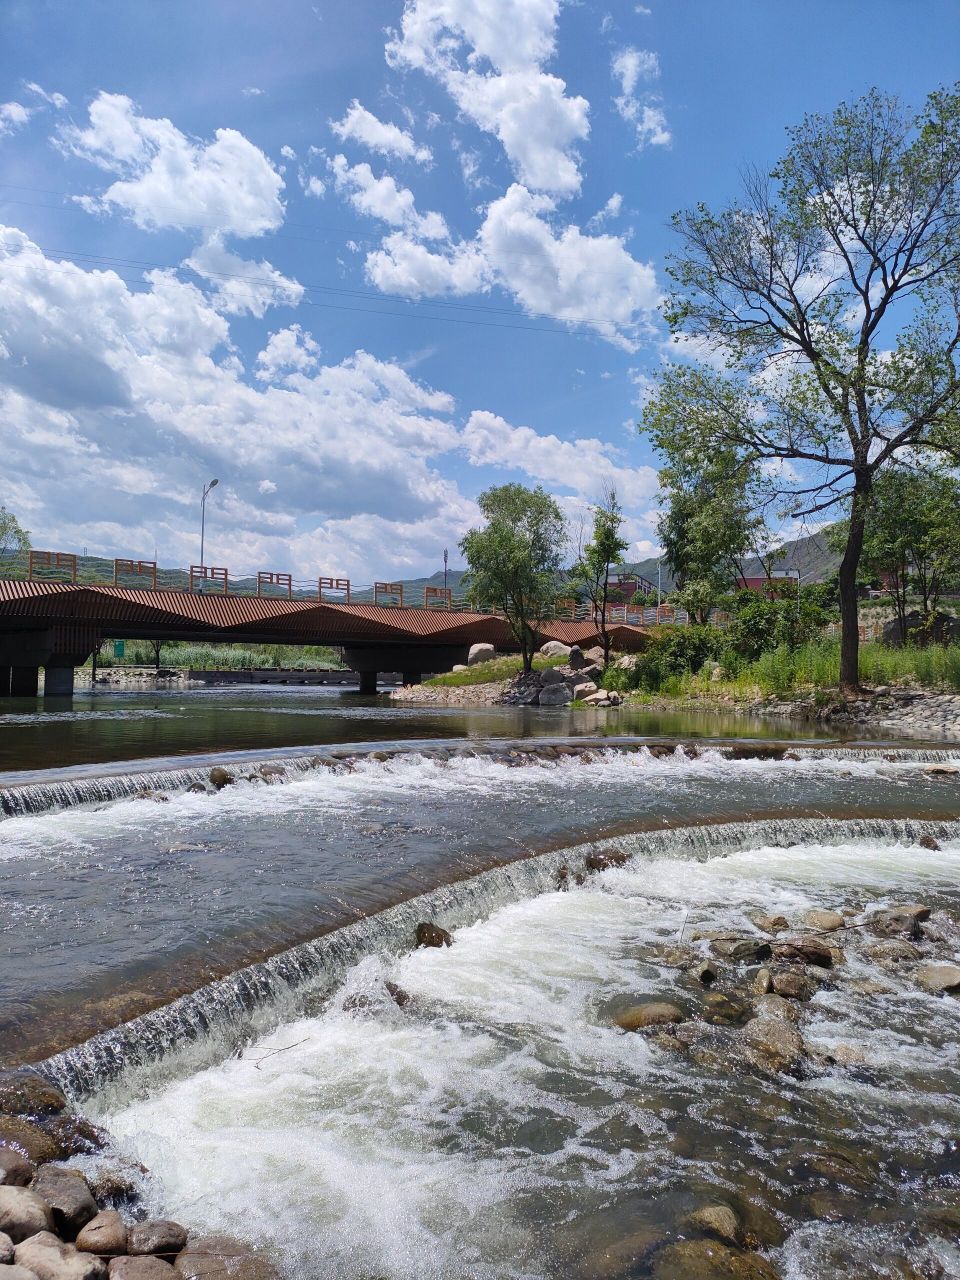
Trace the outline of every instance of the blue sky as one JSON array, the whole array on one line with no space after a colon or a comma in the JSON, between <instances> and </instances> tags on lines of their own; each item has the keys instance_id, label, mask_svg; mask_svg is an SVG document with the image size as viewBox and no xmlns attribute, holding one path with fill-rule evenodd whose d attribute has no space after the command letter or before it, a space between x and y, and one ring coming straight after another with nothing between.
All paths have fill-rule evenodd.
<instances>
[{"instance_id":1,"label":"blue sky","mask_svg":"<svg viewBox=\"0 0 960 1280\"><path fill-rule=\"evenodd\" d=\"M0 498L32 531L35 545L185 562L198 559L199 487L214 474L221 483L208 505L208 563L292 570L301 580L329 572L362 580L432 572L476 518L476 493L507 478L543 484L560 498L575 528L608 481L616 481L636 558L656 549L656 458L634 427L646 382L669 353L658 312L675 208L730 199L743 164L771 165L784 146L785 126L876 84L918 105L931 88L956 78L960 10L948 0L809 0L801 7L750 0L566 0L356 0L352 3L259 3L6 0L0 49Z\"/></svg>"}]
</instances>

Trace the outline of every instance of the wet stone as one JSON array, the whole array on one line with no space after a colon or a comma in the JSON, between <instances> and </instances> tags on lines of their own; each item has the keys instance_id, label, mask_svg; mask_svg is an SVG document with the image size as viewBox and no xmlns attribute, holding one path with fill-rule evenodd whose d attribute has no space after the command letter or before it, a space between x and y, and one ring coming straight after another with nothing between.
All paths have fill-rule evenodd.
<instances>
[{"instance_id":1,"label":"wet stone","mask_svg":"<svg viewBox=\"0 0 960 1280\"><path fill-rule=\"evenodd\" d=\"M924 990L933 994L960 994L960 965L949 963L929 963L919 966L914 972L914 977L918 985Z\"/></svg>"},{"instance_id":2,"label":"wet stone","mask_svg":"<svg viewBox=\"0 0 960 1280\"><path fill-rule=\"evenodd\" d=\"M754 964L771 957L771 945L762 939L746 938L738 938L732 939L720 938L712 941L711 948L720 959L726 959L738 964Z\"/></svg>"},{"instance_id":3,"label":"wet stone","mask_svg":"<svg viewBox=\"0 0 960 1280\"><path fill-rule=\"evenodd\" d=\"M843 916L837 911L818 909L813 909L806 912L803 917L803 923L808 927L824 932L830 932L842 928L846 922Z\"/></svg>"},{"instance_id":4,"label":"wet stone","mask_svg":"<svg viewBox=\"0 0 960 1280\"><path fill-rule=\"evenodd\" d=\"M754 994L759 995L764 995L770 992L773 988L773 976L770 970L764 967L759 969L754 976L751 983L751 989Z\"/></svg>"},{"instance_id":5,"label":"wet stone","mask_svg":"<svg viewBox=\"0 0 960 1280\"><path fill-rule=\"evenodd\" d=\"M740 1243L741 1231L739 1219L732 1209L726 1205L709 1205L695 1211L688 1216L687 1223L697 1231L735 1246Z\"/></svg>"},{"instance_id":6,"label":"wet stone","mask_svg":"<svg viewBox=\"0 0 960 1280\"><path fill-rule=\"evenodd\" d=\"M755 914L750 917L757 928L766 933L775 934L789 930L790 926L789 922L783 915L775 915Z\"/></svg>"},{"instance_id":7,"label":"wet stone","mask_svg":"<svg viewBox=\"0 0 960 1280\"><path fill-rule=\"evenodd\" d=\"M0 1191L0 1228L15 1244L37 1233L50 1230L54 1224L50 1208L42 1198L29 1188L1 1186Z\"/></svg>"},{"instance_id":8,"label":"wet stone","mask_svg":"<svg viewBox=\"0 0 960 1280\"><path fill-rule=\"evenodd\" d=\"M157 1257L131 1257L112 1257L109 1264L109 1280L177 1280L178 1274L173 1265Z\"/></svg>"},{"instance_id":9,"label":"wet stone","mask_svg":"<svg viewBox=\"0 0 960 1280\"><path fill-rule=\"evenodd\" d=\"M187 1243L187 1232L181 1225L170 1220L161 1219L137 1223L129 1229L127 1245L128 1252L133 1256L158 1254L163 1255L177 1255Z\"/></svg>"},{"instance_id":10,"label":"wet stone","mask_svg":"<svg viewBox=\"0 0 960 1280\"><path fill-rule=\"evenodd\" d=\"M832 948L818 939L799 936L793 936L787 939L774 943L772 949L774 957L782 962L810 965L826 968L832 967L834 963L834 956Z\"/></svg>"},{"instance_id":11,"label":"wet stone","mask_svg":"<svg viewBox=\"0 0 960 1280\"><path fill-rule=\"evenodd\" d=\"M719 1241L698 1240L679 1242L668 1246L655 1255L650 1275L655 1280L780 1280L779 1272L765 1259L758 1255L737 1250Z\"/></svg>"},{"instance_id":12,"label":"wet stone","mask_svg":"<svg viewBox=\"0 0 960 1280\"><path fill-rule=\"evenodd\" d=\"M704 998L704 1020L713 1025L733 1025L744 1021L749 1016L750 1011L747 1005L721 992L711 991Z\"/></svg>"},{"instance_id":13,"label":"wet stone","mask_svg":"<svg viewBox=\"0 0 960 1280\"><path fill-rule=\"evenodd\" d=\"M20 1117L0 1115L0 1147L12 1148L38 1165L60 1157L60 1149L56 1142L37 1125Z\"/></svg>"},{"instance_id":14,"label":"wet stone","mask_svg":"<svg viewBox=\"0 0 960 1280\"><path fill-rule=\"evenodd\" d=\"M30 1187L51 1207L56 1230L65 1238L73 1240L81 1228L97 1215L97 1206L84 1176L76 1171L64 1169L49 1164L40 1168Z\"/></svg>"},{"instance_id":15,"label":"wet stone","mask_svg":"<svg viewBox=\"0 0 960 1280\"><path fill-rule=\"evenodd\" d=\"M795 1004L777 994L767 994L756 1001L755 1010L758 1017L768 1017L775 1018L796 1024L799 1020L799 1012Z\"/></svg>"},{"instance_id":16,"label":"wet stone","mask_svg":"<svg viewBox=\"0 0 960 1280\"><path fill-rule=\"evenodd\" d=\"M886 940L868 944L863 949L863 955L867 958L883 964L896 964L906 961L916 961L922 959L922 954L918 948L911 943L901 939L886 939Z\"/></svg>"},{"instance_id":17,"label":"wet stone","mask_svg":"<svg viewBox=\"0 0 960 1280\"><path fill-rule=\"evenodd\" d=\"M918 918L910 911L895 909L876 913L868 922L868 928L877 935L883 937L901 937L911 940L918 940L922 935Z\"/></svg>"},{"instance_id":18,"label":"wet stone","mask_svg":"<svg viewBox=\"0 0 960 1280\"><path fill-rule=\"evenodd\" d=\"M452 946L453 941L452 935L446 930L431 922L421 922L416 926L415 935L417 947L431 947L436 948Z\"/></svg>"},{"instance_id":19,"label":"wet stone","mask_svg":"<svg viewBox=\"0 0 960 1280\"><path fill-rule=\"evenodd\" d=\"M670 1002L654 1000L634 1006L616 1017L615 1022L621 1029L632 1032L651 1027L679 1023L684 1021L686 1016L680 1007Z\"/></svg>"},{"instance_id":20,"label":"wet stone","mask_svg":"<svg viewBox=\"0 0 960 1280\"><path fill-rule=\"evenodd\" d=\"M191 1238L188 1245L174 1260L174 1269L181 1280L280 1280L279 1274L268 1261L231 1237L211 1234L207 1236Z\"/></svg>"},{"instance_id":21,"label":"wet stone","mask_svg":"<svg viewBox=\"0 0 960 1280\"><path fill-rule=\"evenodd\" d=\"M0 1185L13 1186L27 1186L36 1172L36 1165L11 1147L1 1147L0 1152Z\"/></svg>"},{"instance_id":22,"label":"wet stone","mask_svg":"<svg viewBox=\"0 0 960 1280\"><path fill-rule=\"evenodd\" d=\"M102 1150L109 1141L108 1135L83 1117L73 1114L63 1114L41 1121L42 1128L57 1143L59 1150L59 1158L66 1159L76 1155L87 1154Z\"/></svg>"},{"instance_id":23,"label":"wet stone","mask_svg":"<svg viewBox=\"0 0 960 1280\"><path fill-rule=\"evenodd\" d=\"M789 1072L795 1069L803 1055L804 1049L802 1037L793 1024L785 1018L768 1015L752 1018L743 1029L748 1059L763 1070L770 1070L778 1073Z\"/></svg>"},{"instance_id":24,"label":"wet stone","mask_svg":"<svg viewBox=\"0 0 960 1280\"><path fill-rule=\"evenodd\" d=\"M67 1102L65 1095L36 1072L27 1070L0 1071L0 1112L23 1115L42 1116L58 1113L65 1109Z\"/></svg>"},{"instance_id":25,"label":"wet stone","mask_svg":"<svg viewBox=\"0 0 960 1280\"><path fill-rule=\"evenodd\" d=\"M778 996L794 1000L805 1001L811 998L813 991L811 984L803 975L795 971L774 972L772 979L772 991Z\"/></svg>"},{"instance_id":26,"label":"wet stone","mask_svg":"<svg viewBox=\"0 0 960 1280\"><path fill-rule=\"evenodd\" d=\"M687 971L692 978L704 986L711 986L716 980L718 975L718 971L715 965L708 961L700 961L689 968Z\"/></svg>"}]
</instances>

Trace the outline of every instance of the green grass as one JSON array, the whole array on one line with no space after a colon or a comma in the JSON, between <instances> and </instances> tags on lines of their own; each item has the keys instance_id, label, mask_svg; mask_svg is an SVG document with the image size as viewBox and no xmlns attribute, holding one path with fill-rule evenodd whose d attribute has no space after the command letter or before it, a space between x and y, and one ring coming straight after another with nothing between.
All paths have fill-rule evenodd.
<instances>
[{"instance_id":1,"label":"green grass","mask_svg":"<svg viewBox=\"0 0 960 1280\"><path fill-rule=\"evenodd\" d=\"M319 667L340 668L342 664L336 651L326 646L262 645L247 646L181 642L174 642L163 646L160 659L161 667L193 668L199 670L240 670L254 668L292 668L297 669ZM146 641L126 641L123 659L114 658L111 642L107 642L98 660L98 667L153 666L155 662L154 647Z\"/></svg>"},{"instance_id":2,"label":"green grass","mask_svg":"<svg viewBox=\"0 0 960 1280\"><path fill-rule=\"evenodd\" d=\"M693 697L706 695L744 697L763 695L785 696L796 692L836 688L839 683L839 640L825 638L791 650L781 647L763 654L753 662L745 663L730 654L719 659L729 678L718 682L711 681L707 675L691 674L670 678L661 690L661 694ZM925 688L944 688L960 692L960 645L892 649L875 642L861 644L859 669L861 680L868 685L913 683Z\"/></svg>"},{"instance_id":3,"label":"green grass","mask_svg":"<svg viewBox=\"0 0 960 1280\"><path fill-rule=\"evenodd\" d=\"M483 663L479 663L461 672L448 672L423 683L428 686L439 687L459 687L508 680L522 671L522 659L517 655L508 655ZM537 670L563 665L566 659L562 657L552 658L538 656L533 659L533 668Z\"/></svg>"}]
</instances>

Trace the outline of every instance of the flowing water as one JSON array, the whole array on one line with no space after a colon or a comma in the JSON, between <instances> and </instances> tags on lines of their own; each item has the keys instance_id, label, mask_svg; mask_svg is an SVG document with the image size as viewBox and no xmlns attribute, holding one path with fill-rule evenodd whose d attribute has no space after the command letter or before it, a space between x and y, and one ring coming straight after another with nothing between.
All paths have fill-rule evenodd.
<instances>
[{"instance_id":1,"label":"flowing water","mask_svg":"<svg viewBox=\"0 0 960 1280\"><path fill-rule=\"evenodd\" d=\"M931 907L923 959L960 959L960 750L742 740L743 722L715 723L667 744L662 723L630 724L621 715L479 711L398 713L320 694L198 695L196 725L157 759L149 718L65 722L89 727L48 768L56 722L32 725L17 770L0 775L0 1056L35 1062L111 1130L120 1151L151 1169L141 1189L151 1210L264 1246L290 1280L644 1276L681 1280L707 1275L688 1249L704 1234L689 1218L702 1205L732 1206L747 1240L784 1280L960 1276L956 1094L960 1083L960 1000L923 993L909 964L878 963L865 922L873 909L911 900ZM756 933L752 913L784 914L794 926L811 906L847 911L852 925L837 936L845 955L803 1007L804 1060L785 1074L746 1063L742 1027L714 1024L705 991L686 969L710 950L710 930ZM677 1001L689 1019L674 1036L622 1033L616 1013L653 995ZM456 932L452 948L410 951L417 922L431 919ZM722 964L719 987L747 1005L753 972ZM196 755L231 714L245 723L213 758ZM631 860L576 884L588 857L613 850ZM127 758L93 766L115 733L136 735ZM205 779L223 761L233 781L216 792ZM96 714L132 709L99 697ZM387 981L410 995L401 1008L388 994ZM324 728L308 739L302 719Z\"/></svg>"}]
</instances>

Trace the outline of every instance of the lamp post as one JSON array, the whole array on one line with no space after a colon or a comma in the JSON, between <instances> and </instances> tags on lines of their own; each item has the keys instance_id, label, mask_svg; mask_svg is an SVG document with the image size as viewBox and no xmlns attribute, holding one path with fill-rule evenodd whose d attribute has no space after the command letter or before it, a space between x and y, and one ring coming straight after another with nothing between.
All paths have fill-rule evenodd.
<instances>
[{"instance_id":1,"label":"lamp post","mask_svg":"<svg viewBox=\"0 0 960 1280\"><path fill-rule=\"evenodd\" d=\"M448 561L448 550L444 549L443 553L444 575L444 591L448 590L447 589Z\"/></svg>"},{"instance_id":2,"label":"lamp post","mask_svg":"<svg viewBox=\"0 0 960 1280\"><path fill-rule=\"evenodd\" d=\"M219 482L217 478L213 478L202 490L201 507L201 546L200 565L202 569L205 568L204 553L205 531L205 505L208 495L213 488L217 486ZM201 592L203 589L203 579L201 579Z\"/></svg>"}]
</instances>

